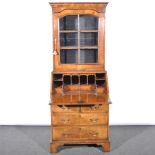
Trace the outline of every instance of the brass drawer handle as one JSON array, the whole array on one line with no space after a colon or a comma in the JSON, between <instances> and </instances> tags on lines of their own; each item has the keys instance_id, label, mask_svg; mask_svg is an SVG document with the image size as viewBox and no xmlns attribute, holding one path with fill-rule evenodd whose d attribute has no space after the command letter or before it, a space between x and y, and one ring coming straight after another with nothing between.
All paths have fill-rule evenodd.
<instances>
[{"instance_id":1,"label":"brass drawer handle","mask_svg":"<svg viewBox=\"0 0 155 155\"><path fill-rule=\"evenodd\" d=\"M94 123L98 122L99 119L97 118L93 119L90 119L90 121Z\"/></svg>"},{"instance_id":2,"label":"brass drawer handle","mask_svg":"<svg viewBox=\"0 0 155 155\"><path fill-rule=\"evenodd\" d=\"M91 136L96 137L98 136L98 133L96 132L92 133L89 133Z\"/></svg>"},{"instance_id":3,"label":"brass drawer handle","mask_svg":"<svg viewBox=\"0 0 155 155\"><path fill-rule=\"evenodd\" d=\"M62 136L66 138L69 137L70 134L65 133L61 134L64 135Z\"/></svg>"},{"instance_id":4,"label":"brass drawer handle","mask_svg":"<svg viewBox=\"0 0 155 155\"><path fill-rule=\"evenodd\" d=\"M61 121L63 123L69 123L70 119L66 119L62 118Z\"/></svg>"},{"instance_id":5,"label":"brass drawer handle","mask_svg":"<svg viewBox=\"0 0 155 155\"><path fill-rule=\"evenodd\" d=\"M95 105L93 106L89 107L93 110L100 109L100 105Z\"/></svg>"},{"instance_id":6,"label":"brass drawer handle","mask_svg":"<svg viewBox=\"0 0 155 155\"><path fill-rule=\"evenodd\" d=\"M96 137L97 137L98 134L94 134L91 136Z\"/></svg>"},{"instance_id":7,"label":"brass drawer handle","mask_svg":"<svg viewBox=\"0 0 155 155\"><path fill-rule=\"evenodd\" d=\"M63 105L62 106L61 108L64 110L68 110L69 108L67 106Z\"/></svg>"}]
</instances>

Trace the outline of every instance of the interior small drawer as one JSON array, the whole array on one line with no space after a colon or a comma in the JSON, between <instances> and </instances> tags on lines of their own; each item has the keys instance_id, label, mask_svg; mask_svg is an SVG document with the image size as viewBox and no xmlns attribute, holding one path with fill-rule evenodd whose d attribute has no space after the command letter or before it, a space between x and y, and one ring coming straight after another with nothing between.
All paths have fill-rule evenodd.
<instances>
[{"instance_id":1,"label":"interior small drawer","mask_svg":"<svg viewBox=\"0 0 155 155\"><path fill-rule=\"evenodd\" d=\"M79 112L80 111L80 107L75 105L52 105L52 112L68 112L66 113Z\"/></svg>"},{"instance_id":2,"label":"interior small drawer","mask_svg":"<svg viewBox=\"0 0 155 155\"><path fill-rule=\"evenodd\" d=\"M71 101L71 96L69 95L63 95L65 96L59 95L54 95L52 98L52 102L55 103L70 103Z\"/></svg>"},{"instance_id":3,"label":"interior small drawer","mask_svg":"<svg viewBox=\"0 0 155 155\"><path fill-rule=\"evenodd\" d=\"M108 123L108 114L104 113L96 114L98 113L81 113L80 116L80 125L107 125Z\"/></svg>"},{"instance_id":4,"label":"interior small drawer","mask_svg":"<svg viewBox=\"0 0 155 155\"><path fill-rule=\"evenodd\" d=\"M104 95L89 95L88 99L88 103L106 103L107 101L107 97Z\"/></svg>"},{"instance_id":5,"label":"interior small drawer","mask_svg":"<svg viewBox=\"0 0 155 155\"><path fill-rule=\"evenodd\" d=\"M88 126L90 127L86 126L88 127L82 127L81 130L80 135L80 139L86 140L90 140L97 139L95 140L100 139L108 139L108 127L106 126Z\"/></svg>"},{"instance_id":6,"label":"interior small drawer","mask_svg":"<svg viewBox=\"0 0 155 155\"><path fill-rule=\"evenodd\" d=\"M109 105L107 104L96 104L94 105L89 105L81 106L81 112L102 112L107 113L109 110Z\"/></svg>"},{"instance_id":7,"label":"interior small drawer","mask_svg":"<svg viewBox=\"0 0 155 155\"><path fill-rule=\"evenodd\" d=\"M53 127L52 138L54 140L79 140L80 136L80 130L82 130L78 127Z\"/></svg>"},{"instance_id":8,"label":"interior small drawer","mask_svg":"<svg viewBox=\"0 0 155 155\"><path fill-rule=\"evenodd\" d=\"M79 121L80 123L79 118L79 114L72 114L62 113L64 114L57 113L53 113L52 116L52 124L55 126L70 125L79 125Z\"/></svg>"}]
</instances>

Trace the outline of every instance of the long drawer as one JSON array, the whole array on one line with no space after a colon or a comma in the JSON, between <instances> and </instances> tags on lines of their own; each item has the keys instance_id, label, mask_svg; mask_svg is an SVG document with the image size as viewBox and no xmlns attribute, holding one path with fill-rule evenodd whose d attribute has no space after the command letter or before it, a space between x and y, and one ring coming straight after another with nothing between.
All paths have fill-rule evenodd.
<instances>
[{"instance_id":1,"label":"long drawer","mask_svg":"<svg viewBox=\"0 0 155 155\"><path fill-rule=\"evenodd\" d=\"M108 122L108 114L106 113L79 113L73 114L75 113L62 113L64 114L58 113L53 113L52 116L52 123L54 126L69 125L106 125Z\"/></svg>"},{"instance_id":2,"label":"long drawer","mask_svg":"<svg viewBox=\"0 0 155 155\"><path fill-rule=\"evenodd\" d=\"M106 126L80 126L76 127L53 127L52 137L54 137L51 139L56 140L85 140L102 139L107 139L108 137L108 127Z\"/></svg>"}]
</instances>

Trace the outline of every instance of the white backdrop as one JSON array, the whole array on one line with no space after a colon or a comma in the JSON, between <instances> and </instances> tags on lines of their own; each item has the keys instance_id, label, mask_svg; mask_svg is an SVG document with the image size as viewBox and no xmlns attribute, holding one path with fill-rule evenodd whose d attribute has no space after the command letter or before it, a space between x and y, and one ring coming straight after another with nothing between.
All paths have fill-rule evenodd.
<instances>
[{"instance_id":1,"label":"white backdrop","mask_svg":"<svg viewBox=\"0 0 155 155\"><path fill-rule=\"evenodd\" d=\"M48 105L49 101L50 79L50 73L52 70L52 21L51 8L47 0L29 0L25 1L15 0L0 1L0 124L6 125L10 125L14 124L23 125L31 124L36 125L50 125L50 108ZM155 16L154 1L152 0L145 1L139 0L110 0L106 12L106 68L108 72L110 93L111 99L113 103L110 107L110 124L155 124L155 96L155 68Z\"/></svg>"}]
</instances>

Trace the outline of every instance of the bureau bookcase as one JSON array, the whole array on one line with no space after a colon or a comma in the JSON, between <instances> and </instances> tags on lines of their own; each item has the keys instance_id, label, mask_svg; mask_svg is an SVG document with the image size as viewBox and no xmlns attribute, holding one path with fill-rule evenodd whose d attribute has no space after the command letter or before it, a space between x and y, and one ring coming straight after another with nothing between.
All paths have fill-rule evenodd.
<instances>
[{"instance_id":1,"label":"bureau bookcase","mask_svg":"<svg viewBox=\"0 0 155 155\"><path fill-rule=\"evenodd\" d=\"M50 152L57 152L59 146L62 146L66 144L94 144L102 146L104 151L106 152L110 151L109 132L109 94L107 73L105 69L105 10L108 3L49 3L52 7L53 33L53 71L51 74L51 88L50 95L51 101L50 105L51 109L51 135Z\"/></svg>"}]
</instances>

